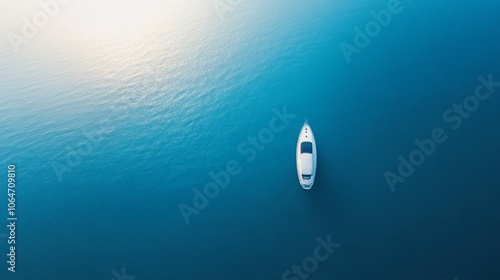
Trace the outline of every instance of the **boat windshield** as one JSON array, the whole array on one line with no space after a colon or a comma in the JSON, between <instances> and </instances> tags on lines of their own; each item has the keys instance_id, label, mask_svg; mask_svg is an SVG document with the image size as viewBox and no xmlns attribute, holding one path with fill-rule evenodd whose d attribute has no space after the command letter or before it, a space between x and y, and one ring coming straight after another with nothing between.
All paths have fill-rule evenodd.
<instances>
[{"instance_id":1,"label":"boat windshield","mask_svg":"<svg viewBox=\"0 0 500 280\"><path fill-rule=\"evenodd\" d=\"M301 154L306 153L312 154L312 142L302 142L301 145Z\"/></svg>"},{"instance_id":2,"label":"boat windshield","mask_svg":"<svg viewBox=\"0 0 500 280\"><path fill-rule=\"evenodd\" d=\"M307 180L311 179L311 175L309 174L303 174L302 177L303 179Z\"/></svg>"}]
</instances>

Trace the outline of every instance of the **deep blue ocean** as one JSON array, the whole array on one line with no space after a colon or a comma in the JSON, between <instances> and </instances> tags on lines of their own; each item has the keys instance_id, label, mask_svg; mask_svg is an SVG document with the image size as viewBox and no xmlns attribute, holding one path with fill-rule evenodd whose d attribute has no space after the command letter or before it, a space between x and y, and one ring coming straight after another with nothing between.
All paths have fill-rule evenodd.
<instances>
[{"instance_id":1,"label":"deep blue ocean","mask_svg":"<svg viewBox=\"0 0 500 280\"><path fill-rule=\"evenodd\" d=\"M402 280L500 280L500 1L361 0L193 1L70 1L50 10L54 14L22 43L12 44L13 33L23 37L23 26L43 9L38 1L0 1L0 195L0 279L142 280L177 279ZM306 118L315 133L318 152L317 178L312 190L305 194L297 179L295 157L296 139ZM9 163L16 167L16 273L9 272L7 173Z\"/></svg>"}]
</instances>

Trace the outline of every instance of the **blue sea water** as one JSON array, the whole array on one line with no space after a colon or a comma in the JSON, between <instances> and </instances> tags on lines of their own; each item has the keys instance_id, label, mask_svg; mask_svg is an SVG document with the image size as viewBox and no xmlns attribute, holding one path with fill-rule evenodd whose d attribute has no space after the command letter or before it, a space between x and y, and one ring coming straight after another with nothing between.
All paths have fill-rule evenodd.
<instances>
[{"instance_id":1,"label":"blue sea water","mask_svg":"<svg viewBox=\"0 0 500 280\"><path fill-rule=\"evenodd\" d=\"M400 0L400 10L380 32L347 58L341 47L343 42L355 47L356 26L362 29L375 19L371 12L385 10L394 2L384 0L234 1L101 2L75 0L63 6L37 34L15 52L7 39L10 32L21 34L23 16L30 18L40 8L35 1L23 5L3 2L0 55L0 178L4 182L0 204L1 222L7 224L7 165L16 164L17 177L16 273L7 272L7 227L0 226L0 279L127 279L124 275L145 279L306 279L286 272L313 255L319 238L340 244L326 261L320 262L307 279L461 279L500 279L500 230L500 87L465 117L456 112L445 119L442 115L474 94L480 77L500 81L499 1L458 1ZM318 146L318 175L313 189L305 194L298 183L295 165L295 144L305 118L313 128ZM398 174L399 154L406 159L418 148L414 141L432 138L433 130L441 128L447 137L408 178L390 188L384 174ZM236 163L239 171L206 205L185 219L179 205L194 207L195 194L214 180L210 175L226 171L228 162ZM284 110L295 117L286 120L262 147L252 148L250 139L269 132L270 124Z\"/></svg>"}]
</instances>

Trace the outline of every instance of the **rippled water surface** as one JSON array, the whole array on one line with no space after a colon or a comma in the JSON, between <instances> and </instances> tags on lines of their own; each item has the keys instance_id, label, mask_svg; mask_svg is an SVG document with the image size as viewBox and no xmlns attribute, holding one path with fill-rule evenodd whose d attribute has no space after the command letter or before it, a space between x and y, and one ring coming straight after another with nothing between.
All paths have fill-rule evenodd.
<instances>
[{"instance_id":1,"label":"rippled water surface","mask_svg":"<svg viewBox=\"0 0 500 280\"><path fill-rule=\"evenodd\" d=\"M0 175L6 182L7 164L17 165L17 273L7 273L5 227L0 232L2 279L117 279L123 268L138 279L307 279L285 272L314 254L318 237L341 245L306 276L310 279L498 279L500 216L500 163L500 87L465 117L456 111L444 119L443 114L475 93L479 76L500 81L499 1L432 1L369 1L365 0L191 1L70 1L16 51L10 41L13 32L22 36L23 17L30 19L42 9L36 1L18 3L2 0L0 33ZM299 130L307 118L316 136L319 154L317 179L312 191L304 193L298 183L295 167L295 147ZM387 171L398 175L399 155L406 159L419 147L413 141L432 138L433 129L442 129L447 138L409 175L391 189L384 175ZM215 186L206 201L196 194L229 169L235 171L221 188ZM0 216L6 222L8 196L1 189ZM384 17L391 8L395 12L380 25L372 26L376 17ZM181 215L184 205L194 212ZM359 35L357 27L374 36Z\"/></svg>"}]
</instances>

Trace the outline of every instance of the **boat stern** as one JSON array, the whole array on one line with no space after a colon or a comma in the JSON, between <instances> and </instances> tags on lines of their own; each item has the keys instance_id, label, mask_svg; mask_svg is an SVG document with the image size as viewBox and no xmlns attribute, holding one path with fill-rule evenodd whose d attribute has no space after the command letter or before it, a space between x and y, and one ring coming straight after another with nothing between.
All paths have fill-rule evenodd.
<instances>
[{"instance_id":1,"label":"boat stern","mask_svg":"<svg viewBox=\"0 0 500 280\"><path fill-rule=\"evenodd\" d=\"M311 189L313 184L314 183L301 183L302 188L307 191Z\"/></svg>"}]
</instances>

